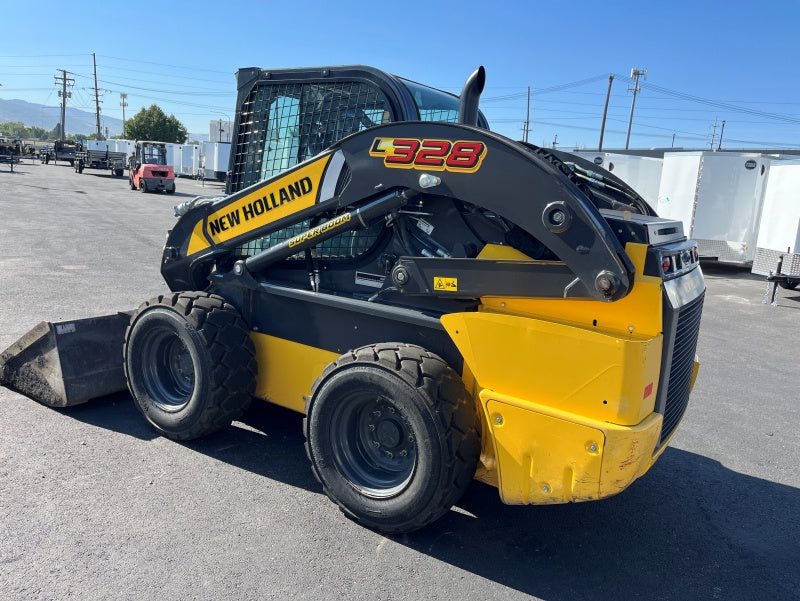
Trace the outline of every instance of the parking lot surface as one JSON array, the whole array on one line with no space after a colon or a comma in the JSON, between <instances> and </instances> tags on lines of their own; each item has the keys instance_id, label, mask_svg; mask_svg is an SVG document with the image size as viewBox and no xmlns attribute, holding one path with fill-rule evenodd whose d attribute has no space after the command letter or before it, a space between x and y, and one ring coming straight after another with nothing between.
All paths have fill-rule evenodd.
<instances>
[{"instance_id":1,"label":"parking lot surface","mask_svg":"<svg viewBox=\"0 0 800 601\"><path fill-rule=\"evenodd\" d=\"M457 508L427 529L410 535L386 537L352 523L322 494L304 455L301 416L260 402L229 429L198 441L179 443L157 436L140 417L126 393L61 411L49 408L0 387L0 598L11 600L54 599L419 599L484 600L659 599L800 600L800 293L781 290L777 306L762 304L765 282L742 268L704 265L708 288L699 343L701 369L689 408L671 446L651 470L626 491L606 501L542 507L503 506L493 488L474 482ZM130 191L126 180L95 170L77 174L65 164L0 165L0 351L40 321L58 321L135 309L142 301L168 290L158 274L162 247L174 219L171 207L196 195L220 193L220 185L179 178L175 196Z\"/></svg>"}]
</instances>

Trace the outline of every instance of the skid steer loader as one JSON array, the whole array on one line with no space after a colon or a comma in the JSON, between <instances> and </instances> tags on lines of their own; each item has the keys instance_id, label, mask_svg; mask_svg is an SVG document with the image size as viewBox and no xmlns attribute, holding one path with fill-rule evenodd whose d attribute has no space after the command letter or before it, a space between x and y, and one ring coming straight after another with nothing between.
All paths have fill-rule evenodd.
<instances>
[{"instance_id":1,"label":"skid steer loader","mask_svg":"<svg viewBox=\"0 0 800 601\"><path fill-rule=\"evenodd\" d=\"M229 426L256 397L303 413L308 458L325 492L352 519L383 532L407 532L423 527L447 512L475 477L496 486L505 504L542 504L599 499L619 493L648 470L667 445L685 411L698 368L695 353L705 288L695 243L685 238L680 222L658 218L644 200L621 180L579 157L507 139L490 131L477 103L486 77L482 68L469 77L460 98L371 68L357 66L267 71L253 68L240 70L233 148L225 197L193 199L175 208L179 217L164 247L161 273L173 292L148 301L134 312L69 323L42 323L0 357L0 380L48 405L67 406L127 386L144 418L162 435L182 441Z\"/></svg>"}]
</instances>

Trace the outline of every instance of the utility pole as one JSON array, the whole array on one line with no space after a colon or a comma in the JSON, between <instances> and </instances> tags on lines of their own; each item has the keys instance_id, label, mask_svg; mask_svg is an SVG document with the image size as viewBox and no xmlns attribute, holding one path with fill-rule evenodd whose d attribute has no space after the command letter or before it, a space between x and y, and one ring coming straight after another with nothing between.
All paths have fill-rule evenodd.
<instances>
[{"instance_id":1,"label":"utility pole","mask_svg":"<svg viewBox=\"0 0 800 601\"><path fill-rule=\"evenodd\" d=\"M555 149L556 149L558 144L557 141L557 134L555 134L552 143L552 148Z\"/></svg>"},{"instance_id":2,"label":"utility pole","mask_svg":"<svg viewBox=\"0 0 800 601\"><path fill-rule=\"evenodd\" d=\"M94 78L94 91L96 106L96 117L97 139L102 140L103 138L101 130L100 119L100 107L99 92L97 82L96 55L93 52Z\"/></svg>"},{"instance_id":3,"label":"utility pole","mask_svg":"<svg viewBox=\"0 0 800 601\"><path fill-rule=\"evenodd\" d=\"M122 107L123 134L124 137L125 123L126 119L125 118L125 109L128 105L127 101L127 93L120 93L121 102L120 104Z\"/></svg>"},{"instance_id":4,"label":"utility pole","mask_svg":"<svg viewBox=\"0 0 800 601\"><path fill-rule=\"evenodd\" d=\"M530 127L530 97L531 95L530 90L530 86L528 86L527 91L527 115L525 123L524 132L524 140L527 144L528 138Z\"/></svg>"},{"instance_id":5,"label":"utility pole","mask_svg":"<svg viewBox=\"0 0 800 601\"><path fill-rule=\"evenodd\" d=\"M614 74L610 74L608 88L605 103L601 127L600 137L598 147L598 152L602 152L604 133L606 122L607 114L609 103L611 90L614 77Z\"/></svg>"},{"instance_id":6,"label":"utility pole","mask_svg":"<svg viewBox=\"0 0 800 601\"><path fill-rule=\"evenodd\" d=\"M713 152L714 148L714 144L716 135L717 122L717 118L715 115L715 120L713 126L712 133L712 137L711 141L710 148Z\"/></svg>"},{"instance_id":7,"label":"utility pole","mask_svg":"<svg viewBox=\"0 0 800 601\"><path fill-rule=\"evenodd\" d=\"M60 69L61 74L60 78L58 75L54 76L55 82L56 84L61 83L62 88L58 93L62 100L61 107L60 140L66 140L65 123L65 115L67 98L71 97L72 93L67 91L67 86L73 86L75 81L74 78L67 77L68 71Z\"/></svg>"},{"instance_id":8,"label":"utility pole","mask_svg":"<svg viewBox=\"0 0 800 601\"><path fill-rule=\"evenodd\" d=\"M721 143L724 132L725 122L725 120L722 121L721 131L718 143L717 150L719 151L721 148Z\"/></svg>"},{"instance_id":9,"label":"utility pole","mask_svg":"<svg viewBox=\"0 0 800 601\"><path fill-rule=\"evenodd\" d=\"M637 94L640 91L639 82L640 75L646 79L647 75L647 70L646 68L642 70L635 68L631 70L631 77L634 81L634 88L628 88L629 91L633 90L633 96L630 113L625 149L629 149L629 143L635 103Z\"/></svg>"}]
</instances>

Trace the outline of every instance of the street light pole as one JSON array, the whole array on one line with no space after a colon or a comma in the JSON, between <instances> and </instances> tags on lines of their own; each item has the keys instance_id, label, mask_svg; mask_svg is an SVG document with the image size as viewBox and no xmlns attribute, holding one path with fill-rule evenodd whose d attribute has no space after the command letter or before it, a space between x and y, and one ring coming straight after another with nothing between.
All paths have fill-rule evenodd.
<instances>
[{"instance_id":1,"label":"street light pole","mask_svg":"<svg viewBox=\"0 0 800 601\"><path fill-rule=\"evenodd\" d=\"M601 128L600 137L598 147L598 152L602 152L604 134L606 122L611 90L614 77L614 74L610 74L609 79L608 87L602 121Z\"/></svg>"},{"instance_id":2,"label":"street light pole","mask_svg":"<svg viewBox=\"0 0 800 601\"><path fill-rule=\"evenodd\" d=\"M120 93L122 111L123 131L123 137L124 135L126 118L125 117L125 109L128 105L127 100L128 93Z\"/></svg>"}]
</instances>

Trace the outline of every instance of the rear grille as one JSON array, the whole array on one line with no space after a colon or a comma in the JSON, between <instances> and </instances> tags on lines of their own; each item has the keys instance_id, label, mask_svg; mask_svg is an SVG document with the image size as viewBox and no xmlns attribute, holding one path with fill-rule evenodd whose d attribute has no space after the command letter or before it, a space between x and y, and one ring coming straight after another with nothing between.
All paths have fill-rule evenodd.
<instances>
[{"instance_id":1,"label":"rear grille","mask_svg":"<svg viewBox=\"0 0 800 601\"><path fill-rule=\"evenodd\" d=\"M667 374L668 380L665 399L657 405L663 407L663 423L659 445L669 437L677 426L686 410L688 405L691 382L697 345L700 322L704 298L704 293L683 306L676 313L665 312L665 349L671 349L671 358L667 357L669 364L668 372L662 368L662 374ZM671 305L665 296L665 310Z\"/></svg>"}]
</instances>

